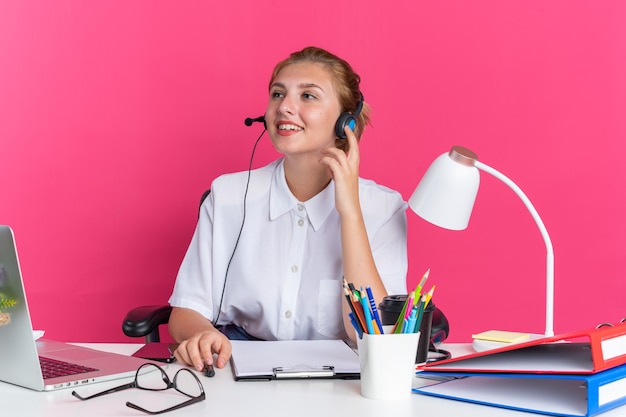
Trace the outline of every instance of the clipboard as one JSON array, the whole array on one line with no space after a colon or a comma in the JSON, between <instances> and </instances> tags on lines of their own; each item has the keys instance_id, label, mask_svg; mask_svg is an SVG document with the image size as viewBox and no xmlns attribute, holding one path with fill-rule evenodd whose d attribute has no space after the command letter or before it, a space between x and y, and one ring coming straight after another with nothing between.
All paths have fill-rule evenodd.
<instances>
[{"instance_id":1,"label":"clipboard","mask_svg":"<svg viewBox=\"0 0 626 417\"><path fill-rule=\"evenodd\" d=\"M491 350L473 353L445 360L425 364L420 369L432 372L461 372L528 373L577 374L592 374L621 365L626 363L626 321L615 325L565 333L558 335L538 338L525 342L515 343Z\"/></svg>"},{"instance_id":2,"label":"clipboard","mask_svg":"<svg viewBox=\"0 0 626 417\"><path fill-rule=\"evenodd\" d=\"M360 366L358 354L342 340L302 340L280 341L252 341L232 340L231 367L235 381L263 381L297 379L327 379L331 378L348 379L360 379Z\"/></svg>"}]
</instances>

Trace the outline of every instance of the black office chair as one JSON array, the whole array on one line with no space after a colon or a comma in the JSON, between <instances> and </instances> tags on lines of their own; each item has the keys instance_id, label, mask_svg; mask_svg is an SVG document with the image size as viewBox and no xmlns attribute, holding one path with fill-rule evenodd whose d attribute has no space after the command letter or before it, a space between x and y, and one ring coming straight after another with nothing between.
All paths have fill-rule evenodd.
<instances>
[{"instance_id":1,"label":"black office chair","mask_svg":"<svg viewBox=\"0 0 626 417\"><path fill-rule=\"evenodd\" d=\"M122 324L122 329L125 335L132 337L145 337L145 343L160 342L159 327L168 323L172 308L170 305L148 305L134 308L127 313ZM200 201L200 208L204 201L210 193L210 188L202 194ZM200 213L199 207L198 217Z\"/></svg>"}]
</instances>

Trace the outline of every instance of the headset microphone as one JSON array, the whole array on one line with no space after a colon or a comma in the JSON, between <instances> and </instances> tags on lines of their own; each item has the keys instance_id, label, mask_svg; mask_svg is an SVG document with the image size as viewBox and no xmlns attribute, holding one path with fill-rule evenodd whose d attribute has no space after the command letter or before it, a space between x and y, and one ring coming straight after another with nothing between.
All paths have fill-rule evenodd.
<instances>
[{"instance_id":1,"label":"headset microphone","mask_svg":"<svg viewBox=\"0 0 626 417\"><path fill-rule=\"evenodd\" d=\"M265 127L265 118L264 116L260 116L256 118L246 118L244 121L245 125L247 126L251 126L253 123L258 122L263 123Z\"/></svg>"},{"instance_id":2,"label":"headset microphone","mask_svg":"<svg viewBox=\"0 0 626 417\"><path fill-rule=\"evenodd\" d=\"M260 140L267 130L267 128L264 115L256 118L246 118L244 122L246 126L250 126L254 123L258 122L262 122L264 126L264 130L258 137L254 145L250 159L246 184L243 199L243 213L242 222L235 242L234 247L226 267L220 300L217 310L217 314L213 322L214 325L217 325L220 317L222 305L226 288L227 281L230 268L232 262L240 240L242 235L246 219L247 206L246 202L251 178L253 158L258 144Z\"/></svg>"}]
</instances>

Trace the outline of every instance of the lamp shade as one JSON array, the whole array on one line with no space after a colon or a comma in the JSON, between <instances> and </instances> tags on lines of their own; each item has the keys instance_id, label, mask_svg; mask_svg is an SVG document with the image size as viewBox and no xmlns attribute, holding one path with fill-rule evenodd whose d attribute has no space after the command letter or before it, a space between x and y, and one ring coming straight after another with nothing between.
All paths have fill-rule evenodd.
<instances>
[{"instance_id":1,"label":"lamp shade","mask_svg":"<svg viewBox=\"0 0 626 417\"><path fill-rule=\"evenodd\" d=\"M449 153L445 153L434 160L422 178L409 200L409 206L414 212L427 221L437 226L452 230L462 230L467 228L479 186L480 179L479 170L473 165L477 158L471 151L455 146Z\"/></svg>"}]
</instances>

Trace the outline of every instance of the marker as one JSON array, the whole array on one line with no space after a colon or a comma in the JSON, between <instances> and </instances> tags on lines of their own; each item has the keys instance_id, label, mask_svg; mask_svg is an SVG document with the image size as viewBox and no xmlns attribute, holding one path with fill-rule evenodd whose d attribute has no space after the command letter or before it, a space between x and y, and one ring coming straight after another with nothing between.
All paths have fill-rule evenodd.
<instances>
[{"instance_id":1,"label":"marker","mask_svg":"<svg viewBox=\"0 0 626 417\"><path fill-rule=\"evenodd\" d=\"M419 304L416 321L414 325L414 331L416 332L420 329L424 311L426 304L426 300L427 296L423 295Z\"/></svg>"},{"instance_id":2,"label":"marker","mask_svg":"<svg viewBox=\"0 0 626 417\"><path fill-rule=\"evenodd\" d=\"M415 299L413 292L412 294L410 294L408 301L407 299L407 304L404 318L407 319L408 319L409 316L413 307L413 306Z\"/></svg>"},{"instance_id":3,"label":"marker","mask_svg":"<svg viewBox=\"0 0 626 417\"><path fill-rule=\"evenodd\" d=\"M407 321L407 325L406 330L404 333L415 333L415 327L417 316L417 306L415 306L411 311L409 318Z\"/></svg>"},{"instance_id":4,"label":"marker","mask_svg":"<svg viewBox=\"0 0 626 417\"><path fill-rule=\"evenodd\" d=\"M404 319L402 328L401 333L408 333L408 319Z\"/></svg>"}]
</instances>

